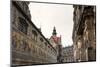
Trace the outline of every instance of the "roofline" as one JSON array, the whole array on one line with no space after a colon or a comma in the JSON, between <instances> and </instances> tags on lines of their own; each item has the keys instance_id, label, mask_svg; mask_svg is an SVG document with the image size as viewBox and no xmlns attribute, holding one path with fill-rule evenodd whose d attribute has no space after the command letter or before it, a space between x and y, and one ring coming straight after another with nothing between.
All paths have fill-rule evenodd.
<instances>
[{"instance_id":1,"label":"roofline","mask_svg":"<svg viewBox=\"0 0 100 67\"><path fill-rule=\"evenodd\" d=\"M55 51L56 51L49 41L44 37L44 36L35 25L31 20L20 7L16 2L18 1L12 1L12 4L16 6L15 7L19 10L20 10L20 11L22 14L29 22L39 33L50 45Z\"/></svg>"}]
</instances>

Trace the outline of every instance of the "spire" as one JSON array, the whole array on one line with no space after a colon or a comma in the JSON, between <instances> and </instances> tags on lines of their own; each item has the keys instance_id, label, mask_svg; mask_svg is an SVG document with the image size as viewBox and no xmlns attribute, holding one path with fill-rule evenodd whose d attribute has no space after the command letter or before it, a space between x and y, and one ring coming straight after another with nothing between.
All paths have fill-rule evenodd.
<instances>
[{"instance_id":1,"label":"spire","mask_svg":"<svg viewBox=\"0 0 100 67\"><path fill-rule=\"evenodd\" d=\"M55 25L53 31L52 35L57 35Z\"/></svg>"}]
</instances>

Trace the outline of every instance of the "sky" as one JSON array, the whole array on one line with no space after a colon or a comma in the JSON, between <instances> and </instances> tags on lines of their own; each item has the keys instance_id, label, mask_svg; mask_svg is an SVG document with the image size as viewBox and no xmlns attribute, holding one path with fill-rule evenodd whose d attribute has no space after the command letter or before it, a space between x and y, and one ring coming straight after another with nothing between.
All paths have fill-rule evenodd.
<instances>
[{"instance_id":1,"label":"sky","mask_svg":"<svg viewBox=\"0 0 100 67\"><path fill-rule=\"evenodd\" d=\"M31 19L35 25L39 28L41 28L41 30L43 34L46 38L50 38L52 35L53 29L55 25L56 28L57 35L59 38L61 34L62 40L62 46L64 47L69 46L73 44L72 39L73 24L73 6L71 5L55 4L41 3L35 3L33 2L29 4L29 7L31 15Z\"/></svg>"}]
</instances>

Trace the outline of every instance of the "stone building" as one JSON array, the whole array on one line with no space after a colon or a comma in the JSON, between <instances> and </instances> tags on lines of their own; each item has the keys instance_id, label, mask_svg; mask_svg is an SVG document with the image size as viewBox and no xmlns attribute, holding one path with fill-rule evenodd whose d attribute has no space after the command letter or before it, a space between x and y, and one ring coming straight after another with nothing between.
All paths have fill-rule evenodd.
<instances>
[{"instance_id":1,"label":"stone building","mask_svg":"<svg viewBox=\"0 0 100 67\"><path fill-rule=\"evenodd\" d=\"M59 38L57 35L56 28L54 27L52 35L49 40L52 45L56 50L57 52L57 62L60 63L61 62L62 50L62 49L61 36Z\"/></svg>"},{"instance_id":2,"label":"stone building","mask_svg":"<svg viewBox=\"0 0 100 67\"><path fill-rule=\"evenodd\" d=\"M96 59L96 7L94 6L80 5L74 5L73 8L74 8L73 17L74 15L73 19L74 23L73 32L73 37L72 35L74 50L74 58L75 62L88 61L95 61Z\"/></svg>"},{"instance_id":3,"label":"stone building","mask_svg":"<svg viewBox=\"0 0 100 67\"><path fill-rule=\"evenodd\" d=\"M62 63L69 62L74 62L74 57L73 46L66 46L68 47L63 47L62 52Z\"/></svg>"},{"instance_id":4,"label":"stone building","mask_svg":"<svg viewBox=\"0 0 100 67\"><path fill-rule=\"evenodd\" d=\"M12 54L11 58L12 56L12 65L21 65L36 64L52 63L56 63L57 61L57 52L53 46L51 44L44 36L41 32L34 24L35 23L31 21L31 17L29 7L28 8L29 2L25 1L12 1L11 10L11 50L12 48L11 53L12 51L11 55Z\"/></svg>"}]
</instances>

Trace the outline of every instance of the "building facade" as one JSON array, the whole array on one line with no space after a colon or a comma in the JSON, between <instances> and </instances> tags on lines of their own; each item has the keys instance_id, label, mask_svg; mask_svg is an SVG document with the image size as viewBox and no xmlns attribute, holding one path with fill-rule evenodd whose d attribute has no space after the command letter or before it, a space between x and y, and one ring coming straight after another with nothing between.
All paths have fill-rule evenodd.
<instances>
[{"instance_id":1,"label":"building facade","mask_svg":"<svg viewBox=\"0 0 100 67\"><path fill-rule=\"evenodd\" d=\"M57 53L57 63L60 63L61 62L62 50L62 49L61 36L59 37L58 38L57 34L55 26L52 33L52 36L50 38L50 40L49 40L53 47L56 49Z\"/></svg>"},{"instance_id":2,"label":"building facade","mask_svg":"<svg viewBox=\"0 0 100 67\"><path fill-rule=\"evenodd\" d=\"M73 62L74 62L74 57L73 46L66 46L68 47L64 47L62 50L63 54L62 52L62 63Z\"/></svg>"},{"instance_id":3,"label":"building facade","mask_svg":"<svg viewBox=\"0 0 100 67\"><path fill-rule=\"evenodd\" d=\"M73 32L73 37L72 35L74 50L74 58L75 62L88 61L95 61L96 59L96 7L94 6L80 5L74 5L73 8L74 8L73 17L74 15L73 19L74 23Z\"/></svg>"},{"instance_id":4,"label":"building facade","mask_svg":"<svg viewBox=\"0 0 100 67\"><path fill-rule=\"evenodd\" d=\"M12 52L11 50L12 54L11 52L12 56L12 65L21 65L34 64L55 63L57 62L57 52L51 44L44 36L41 32L34 24L35 23L31 21L31 17L29 7L28 8L29 2L25 1L12 1L11 12L11 46Z\"/></svg>"}]
</instances>

